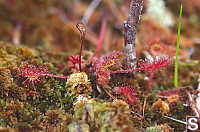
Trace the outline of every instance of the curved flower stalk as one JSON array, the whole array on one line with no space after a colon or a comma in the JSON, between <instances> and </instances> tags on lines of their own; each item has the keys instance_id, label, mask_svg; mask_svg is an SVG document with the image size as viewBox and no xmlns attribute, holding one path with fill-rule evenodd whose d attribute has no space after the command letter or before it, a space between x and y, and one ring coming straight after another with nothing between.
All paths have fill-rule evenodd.
<instances>
[{"instance_id":1,"label":"curved flower stalk","mask_svg":"<svg viewBox=\"0 0 200 132\"><path fill-rule=\"evenodd\" d=\"M84 24L82 23L78 23L76 26L80 33L81 47L80 46L79 60L79 67L80 73L82 71L81 64L82 60L81 62L82 56L82 52L85 38L86 32L86 28Z\"/></svg>"}]
</instances>

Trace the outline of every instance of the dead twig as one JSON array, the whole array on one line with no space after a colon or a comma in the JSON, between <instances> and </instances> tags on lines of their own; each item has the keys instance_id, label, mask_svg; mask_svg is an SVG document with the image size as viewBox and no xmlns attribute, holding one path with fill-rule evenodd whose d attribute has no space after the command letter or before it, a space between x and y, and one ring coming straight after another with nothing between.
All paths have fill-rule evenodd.
<instances>
[{"instance_id":1,"label":"dead twig","mask_svg":"<svg viewBox=\"0 0 200 132\"><path fill-rule=\"evenodd\" d=\"M82 19L82 22L85 24L87 24L89 19L93 13L94 11L100 3L102 0L93 0L89 6L87 10Z\"/></svg>"},{"instance_id":2,"label":"dead twig","mask_svg":"<svg viewBox=\"0 0 200 132\"><path fill-rule=\"evenodd\" d=\"M116 100L116 98L106 89L110 88L107 84L104 89L104 87L102 87L102 88L106 94L114 100Z\"/></svg>"},{"instance_id":3,"label":"dead twig","mask_svg":"<svg viewBox=\"0 0 200 132\"><path fill-rule=\"evenodd\" d=\"M143 115L143 120L145 115L144 114L146 105L146 101L147 97L144 98L143 111L142 110L143 114L142 117Z\"/></svg>"},{"instance_id":4,"label":"dead twig","mask_svg":"<svg viewBox=\"0 0 200 132\"><path fill-rule=\"evenodd\" d=\"M137 116L141 119L143 119L142 115L139 114L133 111L131 111L131 113Z\"/></svg>"},{"instance_id":5,"label":"dead twig","mask_svg":"<svg viewBox=\"0 0 200 132\"><path fill-rule=\"evenodd\" d=\"M197 91L200 92L200 73L198 79L198 84Z\"/></svg>"},{"instance_id":6,"label":"dead twig","mask_svg":"<svg viewBox=\"0 0 200 132\"><path fill-rule=\"evenodd\" d=\"M167 118L180 123L187 125L187 123L183 121L170 117L164 115L163 117Z\"/></svg>"},{"instance_id":7,"label":"dead twig","mask_svg":"<svg viewBox=\"0 0 200 132\"><path fill-rule=\"evenodd\" d=\"M12 39L14 44L17 45L19 45L21 43L21 39L22 27L22 23L21 22L17 22L17 24L14 30Z\"/></svg>"},{"instance_id":8,"label":"dead twig","mask_svg":"<svg viewBox=\"0 0 200 132\"><path fill-rule=\"evenodd\" d=\"M136 27L140 19L143 6L143 0L132 0L130 6L130 12L128 13L128 17L127 21L124 22L124 31L125 47L125 55L128 68L133 69L137 68L136 67L136 51L135 47L136 31Z\"/></svg>"},{"instance_id":9,"label":"dead twig","mask_svg":"<svg viewBox=\"0 0 200 132\"><path fill-rule=\"evenodd\" d=\"M188 96L189 101L191 109L192 109L195 115L195 116L200 117L200 113L197 107L196 103L193 98L189 91L186 91L186 93Z\"/></svg>"}]
</instances>

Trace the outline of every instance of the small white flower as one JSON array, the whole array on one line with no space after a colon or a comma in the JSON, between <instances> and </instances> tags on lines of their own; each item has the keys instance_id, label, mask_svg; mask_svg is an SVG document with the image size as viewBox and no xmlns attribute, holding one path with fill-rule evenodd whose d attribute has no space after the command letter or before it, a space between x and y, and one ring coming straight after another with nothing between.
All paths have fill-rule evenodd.
<instances>
[{"instance_id":1,"label":"small white flower","mask_svg":"<svg viewBox=\"0 0 200 132\"><path fill-rule=\"evenodd\" d=\"M74 103L74 105L75 105L83 101L84 102L88 102L88 98L84 97L81 95L79 95Z\"/></svg>"}]
</instances>

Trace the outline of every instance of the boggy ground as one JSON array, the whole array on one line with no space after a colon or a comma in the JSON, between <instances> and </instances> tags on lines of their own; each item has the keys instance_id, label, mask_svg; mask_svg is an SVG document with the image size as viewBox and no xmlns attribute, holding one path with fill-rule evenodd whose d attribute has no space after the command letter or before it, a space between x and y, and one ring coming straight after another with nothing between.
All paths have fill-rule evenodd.
<instances>
[{"instance_id":1,"label":"boggy ground","mask_svg":"<svg viewBox=\"0 0 200 132\"><path fill-rule=\"evenodd\" d=\"M94 72L90 72L92 67L88 61L89 55L84 51L84 56L86 63L86 67L82 73L77 71L73 73L69 65L69 54L60 52L59 53L43 48L31 48L24 46L15 46L5 42L0 42L0 51L0 84L1 88L0 99L0 113L1 118L0 123L2 127L15 128L16 131L69 131L71 132L80 130L85 132L88 131L134 131L140 131L145 129L149 131L155 127L167 131L185 131L185 125L167 118L165 116L184 121L187 115L195 115L188 104L190 104L187 93L188 92L197 96L197 91L195 90L198 86L199 70L199 64L184 63L179 65L179 88L173 88L173 74L174 68L173 63L159 71L155 71L150 91L147 93L146 91L148 80L144 79L148 77L148 72L136 72L135 75L129 74L111 74L110 81L105 85L99 85ZM30 64L29 70L35 66L46 66L48 73L60 76L66 76L66 78L60 78L48 76L43 76L39 77L40 81L33 86L30 82L29 86L22 83L29 77L22 75L21 70L25 64ZM115 91L116 87L121 87L121 94ZM146 97L146 104L143 116L143 105ZM36 91L33 90L35 86ZM128 88L132 90L129 92Z\"/></svg>"},{"instance_id":2,"label":"boggy ground","mask_svg":"<svg viewBox=\"0 0 200 132\"><path fill-rule=\"evenodd\" d=\"M176 51L178 12L180 4L179 1L166 0L166 7L173 15L174 25L170 27L166 27L166 25L159 24L159 20L154 18L156 13L147 13L149 8L147 1L144 1L143 15L138 27L136 39L137 65L136 69L129 69L126 65L123 54L124 40L122 25L127 18L129 7L129 3L122 0L116 0L102 1L99 6L93 13L86 26L86 35L81 62L82 72L79 71L79 51L80 45L79 32L74 25L83 17L91 1L67 1L57 0L39 1L31 0L27 1L1 0L0 5L1 12L0 17L0 101L0 131L14 131L18 132L37 131L102 132L135 132L139 131L150 132L159 130L159 132L180 132L185 131L185 124L178 121L185 121L187 115L199 115L195 110L199 110L198 106L199 78L200 43L199 38L200 29L198 23L200 18L199 14L199 0L182 0L183 10L179 58L178 88L174 88L174 59ZM131 72L119 73L127 69L132 70ZM163 12L165 8L159 8L157 12ZM150 58L154 58L153 62L146 61ZM174 120L167 118L171 116ZM99 44L103 45L98 48Z\"/></svg>"}]
</instances>

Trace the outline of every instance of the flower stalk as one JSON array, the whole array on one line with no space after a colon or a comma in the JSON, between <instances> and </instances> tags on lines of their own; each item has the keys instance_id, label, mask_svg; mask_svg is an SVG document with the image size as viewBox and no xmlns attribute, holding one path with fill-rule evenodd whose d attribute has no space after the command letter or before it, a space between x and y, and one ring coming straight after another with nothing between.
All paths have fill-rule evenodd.
<instances>
[{"instance_id":1,"label":"flower stalk","mask_svg":"<svg viewBox=\"0 0 200 132\"><path fill-rule=\"evenodd\" d=\"M82 23L78 23L76 26L80 33L81 47L80 46L79 60L79 67L80 73L82 71L81 67L81 63L82 53L84 43L86 31L86 28L84 24Z\"/></svg>"}]
</instances>

